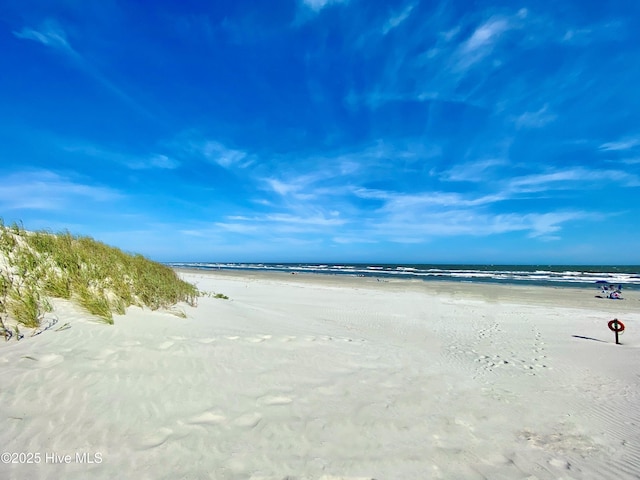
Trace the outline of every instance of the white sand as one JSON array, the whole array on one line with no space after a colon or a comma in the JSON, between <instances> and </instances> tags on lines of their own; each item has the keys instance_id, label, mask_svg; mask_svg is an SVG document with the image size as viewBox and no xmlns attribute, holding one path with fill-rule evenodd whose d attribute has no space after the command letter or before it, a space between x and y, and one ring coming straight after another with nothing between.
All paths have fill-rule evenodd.
<instances>
[{"instance_id":1,"label":"white sand","mask_svg":"<svg viewBox=\"0 0 640 480\"><path fill-rule=\"evenodd\" d=\"M133 308L111 326L99 324L68 303L57 302L58 325L36 337L0 344L0 446L17 461L30 459L38 464L0 464L0 479L62 478L219 479L625 479L640 478L640 292L631 292L624 301L595 300L595 290L584 290L411 282L378 282L373 279L280 274L198 273L182 274L204 290L226 293L231 299L202 298L198 308L184 307L188 319ZM606 323L616 316L627 326L618 346ZM67 321L72 328L55 331Z\"/></svg>"}]
</instances>

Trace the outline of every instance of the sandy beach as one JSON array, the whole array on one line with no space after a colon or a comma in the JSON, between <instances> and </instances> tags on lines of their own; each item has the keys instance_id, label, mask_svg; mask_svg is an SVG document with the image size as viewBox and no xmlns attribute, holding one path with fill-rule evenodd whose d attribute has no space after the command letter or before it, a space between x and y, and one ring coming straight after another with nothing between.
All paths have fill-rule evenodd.
<instances>
[{"instance_id":1,"label":"sandy beach","mask_svg":"<svg viewBox=\"0 0 640 480\"><path fill-rule=\"evenodd\" d=\"M181 277L212 294L200 298L198 308L180 305L187 318L132 307L112 325L103 325L70 303L58 300L45 321L57 323L36 337L0 344L0 442L3 451L0 475L4 479L83 479L87 478L308 480L369 479L640 479L640 291L625 292L625 301L596 299L594 290L441 282L381 281L371 278L265 273L180 271ZM606 323L616 317L627 327L618 346ZM229 299L214 298L213 292L225 294Z\"/></svg>"}]
</instances>

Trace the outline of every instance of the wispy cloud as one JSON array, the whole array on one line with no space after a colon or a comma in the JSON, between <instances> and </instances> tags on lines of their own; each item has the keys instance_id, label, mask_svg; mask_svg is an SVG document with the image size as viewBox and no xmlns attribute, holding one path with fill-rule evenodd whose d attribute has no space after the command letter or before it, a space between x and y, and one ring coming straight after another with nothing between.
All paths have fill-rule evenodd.
<instances>
[{"instance_id":1,"label":"wispy cloud","mask_svg":"<svg viewBox=\"0 0 640 480\"><path fill-rule=\"evenodd\" d=\"M95 160L103 160L120 164L134 170L153 169L174 169L180 166L180 161L165 154L153 153L142 155L106 149L95 145L87 144L70 144L63 147L66 151L92 158Z\"/></svg>"},{"instance_id":2,"label":"wispy cloud","mask_svg":"<svg viewBox=\"0 0 640 480\"><path fill-rule=\"evenodd\" d=\"M347 3L349 0L302 0L302 4L307 7L316 12L320 11L328 5L332 4L343 3Z\"/></svg>"},{"instance_id":3,"label":"wispy cloud","mask_svg":"<svg viewBox=\"0 0 640 480\"><path fill-rule=\"evenodd\" d=\"M468 39L461 44L457 52L458 59L456 67L460 70L466 70L486 57L493 51L494 46L498 43L505 33L515 27L506 17L492 17L484 23L477 27Z\"/></svg>"},{"instance_id":4,"label":"wispy cloud","mask_svg":"<svg viewBox=\"0 0 640 480\"><path fill-rule=\"evenodd\" d=\"M273 178L268 178L264 180L268 187L272 190L278 194L282 196L286 196L301 191L304 186L307 182L285 182L281 180Z\"/></svg>"},{"instance_id":5,"label":"wispy cloud","mask_svg":"<svg viewBox=\"0 0 640 480\"><path fill-rule=\"evenodd\" d=\"M349 221L336 214L321 212L316 209L308 209L305 214L285 213L272 213L248 217L240 216L229 216L224 221L216 222L215 227L237 234L253 236L257 238L269 239L278 236L296 234L308 237L320 235L325 236L333 231L338 232Z\"/></svg>"},{"instance_id":6,"label":"wispy cloud","mask_svg":"<svg viewBox=\"0 0 640 480\"><path fill-rule=\"evenodd\" d=\"M618 163L624 164L627 165L636 165L640 164L640 157L635 157L637 158L627 158L615 161Z\"/></svg>"},{"instance_id":7,"label":"wispy cloud","mask_svg":"<svg viewBox=\"0 0 640 480\"><path fill-rule=\"evenodd\" d=\"M217 228L229 232L247 235L248 234L257 233L262 230L261 226L256 223L252 221L245 221L241 218L237 218L226 222L216 222L213 226ZM188 234L195 235L206 235L206 233L199 230L195 230L197 231Z\"/></svg>"},{"instance_id":8,"label":"wispy cloud","mask_svg":"<svg viewBox=\"0 0 640 480\"><path fill-rule=\"evenodd\" d=\"M350 235L339 235L332 237L332 241L337 244L353 245L354 244L373 244L380 243L380 240L376 238L372 238L363 236L362 234L355 233Z\"/></svg>"},{"instance_id":9,"label":"wispy cloud","mask_svg":"<svg viewBox=\"0 0 640 480\"><path fill-rule=\"evenodd\" d=\"M154 154L144 161L139 164L130 165L131 168L138 168L142 169L149 168L172 169L177 168L180 164L178 161L165 155L161 154Z\"/></svg>"},{"instance_id":10,"label":"wispy cloud","mask_svg":"<svg viewBox=\"0 0 640 480\"><path fill-rule=\"evenodd\" d=\"M525 112L515 118L514 123L519 128L541 128L554 121L558 117L554 113L549 111L548 105L545 105L538 110L533 112Z\"/></svg>"},{"instance_id":11,"label":"wispy cloud","mask_svg":"<svg viewBox=\"0 0 640 480\"><path fill-rule=\"evenodd\" d=\"M628 27L631 25L623 20L597 19L596 21L588 24L578 25L566 25L563 36L560 39L560 43L575 47L585 47L603 40L608 41L626 41L629 34L633 31ZM562 28L557 30L562 32Z\"/></svg>"},{"instance_id":12,"label":"wispy cloud","mask_svg":"<svg viewBox=\"0 0 640 480\"><path fill-rule=\"evenodd\" d=\"M464 53L471 53L487 47L491 47L498 39L502 34L510 28L509 23L503 18L493 18L477 27L468 40L463 43L461 48Z\"/></svg>"},{"instance_id":13,"label":"wispy cloud","mask_svg":"<svg viewBox=\"0 0 640 480\"><path fill-rule=\"evenodd\" d=\"M422 161L422 155L404 157L403 150L380 146L329 158L317 159L299 159L301 165L316 165L316 169L306 169L301 173L295 168L288 173L261 179L266 191L273 192L272 202L263 203L273 214L265 214L252 221L290 232L305 224L301 219L310 219L307 226L323 225L325 235L331 233L343 243L359 236L370 241L417 242L433 237L458 236L486 236L509 232L521 232L534 239L555 240L563 224L592 215L580 209L521 214L509 211L510 200L516 199L529 201L539 195L549 198L554 190L575 191L587 188L602 189L614 183L626 187L640 184L638 176L620 169L591 169L584 167L561 169L540 168L529 174L513 176L513 172L526 168L524 164L514 165L505 158L491 158L458 164L441 172L436 170L429 175L431 188L413 192L369 187L393 169L395 180L400 186L412 175L413 157ZM467 182L471 185L463 191L451 191L451 182ZM235 222L245 223L250 220L242 219ZM342 163L349 168L340 169ZM331 211L340 212L336 217ZM319 204L323 209L318 213Z\"/></svg>"},{"instance_id":14,"label":"wispy cloud","mask_svg":"<svg viewBox=\"0 0 640 480\"><path fill-rule=\"evenodd\" d=\"M166 147L175 153L178 157L184 157L186 160L196 158L201 159L226 169L233 168L247 168L253 164L254 160L253 156L245 151L228 147L223 143L217 140L209 139L203 137L189 132L181 134L174 139L165 143Z\"/></svg>"},{"instance_id":15,"label":"wispy cloud","mask_svg":"<svg viewBox=\"0 0 640 480\"><path fill-rule=\"evenodd\" d=\"M381 35L405 17L401 14L392 16L391 20L385 20L383 28L375 26L361 34L362 39L353 43L353 47L362 50L365 55L375 59L376 65L370 68L378 73L359 91L352 89L345 97L345 102L353 108L361 104L376 110L391 102L449 102L459 105L494 110L500 108L503 102L514 103L511 94L506 94L498 87L507 73L499 68L508 64L518 66L522 63L518 53L525 44L530 48L550 43L547 38L539 39L538 29L553 30L551 25L540 26L526 9L498 14L493 10L452 15L453 6L428 7L423 3L406 10L407 18L420 15L420 22L412 22L411 28L398 28L394 35ZM551 120L551 112L534 112L522 117L520 126L538 126ZM379 51L385 51L386 55L375 55ZM540 95L540 99L546 99L549 95Z\"/></svg>"},{"instance_id":16,"label":"wispy cloud","mask_svg":"<svg viewBox=\"0 0 640 480\"><path fill-rule=\"evenodd\" d=\"M119 98L131 108L140 114L157 121L157 117L153 115L137 101L120 88L98 69L94 66L92 62L74 48L68 40L65 30L54 20L48 19L37 29L29 27L25 27L18 31L13 32L14 36L21 39L35 41L64 55L70 60L73 65L85 74L90 76L100 83L106 89Z\"/></svg>"},{"instance_id":17,"label":"wispy cloud","mask_svg":"<svg viewBox=\"0 0 640 480\"><path fill-rule=\"evenodd\" d=\"M355 195L362 198L384 200L385 204L382 210L397 212L403 211L404 209L434 206L441 207L452 207L456 208L482 205L504 200L505 198L501 193L495 194L476 196L465 196L458 193L454 193L433 191L414 194L410 194L399 192L393 192L378 190L373 190L360 188L354 191Z\"/></svg>"},{"instance_id":18,"label":"wispy cloud","mask_svg":"<svg viewBox=\"0 0 640 480\"><path fill-rule=\"evenodd\" d=\"M562 38L562 42L573 43L588 43L589 38L592 33L592 29L588 28L580 28L576 29L570 28L572 29L567 30Z\"/></svg>"},{"instance_id":19,"label":"wispy cloud","mask_svg":"<svg viewBox=\"0 0 640 480\"><path fill-rule=\"evenodd\" d=\"M35 41L76 58L79 57L78 53L72 48L67 39L66 34L62 28L55 22L51 20L48 20L43 23L42 27L38 30L32 28L26 27L19 31L14 31L13 33L17 38Z\"/></svg>"},{"instance_id":20,"label":"wispy cloud","mask_svg":"<svg viewBox=\"0 0 640 480\"><path fill-rule=\"evenodd\" d=\"M336 226L345 224L346 220L336 217L338 216L328 217L319 213L317 213L311 216L299 216L288 214L270 214L265 216L264 220L271 222L281 223L293 225L306 226L310 225L323 227L328 226Z\"/></svg>"},{"instance_id":21,"label":"wispy cloud","mask_svg":"<svg viewBox=\"0 0 640 480\"><path fill-rule=\"evenodd\" d=\"M204 157L208 160L226 168L233 166L239 166L245 169L251 162L246 152L229 148L218 142L214 141L205 141L199 146Z\"/></svg>"},{"instance_id":22,"label":"wispy cloud","mask_svg":"<svg viewBox=\"0 0 640 480\"><path fill-rule=\"evenodd\" d=\"M384 171L392 163L397 161L406 162L419 158L417 153L398 147L392 147L383 143L378 142L361 150L356 149L324 154L317 154L303 157L295 156L286 156L280 159L275 172L258 178L266 191L271 191L283 197L290 197L296 200L316 200L320 197L341 195L348 191L350 183L359 176L361 181L366 181L376 175L387 175Z\"/></svg>"},{"instance_id":23,"label":"wispy cloud","mask_svg":"<svg viewBox=\"0 0 640 480\"><path fill-rule=\"evenodd\" d=\"M341 152L334 155L288 158L280 159L283 169L266 177L261 168L249 168L247 173L266 193L269 200L257 201L263 213L247 215L230 215L215 225L221 230L248 238L266 238L272 241L283 236L331 239L335 244L378 243L422 243L431 239L459 236L484 237L512 232L521 232L523 236L544 241L559 240L565 226L571 222L596 217L594 213L578 208L551 209L537 212L521 213L510 209L510 200L523 199L530 201L540 194L547 198L556 190L572 191L588 188L598 189L614 183L627 187L640 184L638 177L621 169L591 169L584 167L560 169L546 169L542 167L530 174L513 176L511 172L523 170L524 165L515 166L503 158L491 158L459 164L444 171L428 174L432 187L412 192L387 188L374 188L367 186L387 177L391 168L400 186L412 174L415 161L424 162L422 155L382 143L359 151ZM451 182L469 182L469 187L463 191L450 191Z\"/></svg>"},{"instance_id":24,"label":"wispy cloud","mask_svg":"<svg viewBox=\"0 0 640 480\"><path fill-rule=\"evenodd\" d=\"M0 183L4 186L0 191L0 206L7 210L40 210L49 211L65 209L77 204L84 204L88 201L95 202L110 202L122 198L122 194L114 189L77 182L56 173L44 170L30 171L16 172L0 179Z\"/></svg>"},{"instance_id":25,"label":"wispy cloud","mask_svg":"<svg viewBox=\"0 0 640 480\"><path fill-rule=\"evenodd\" d=\"M578 185L580 189L602 187L610 185L612 182L622 186L631 187L640 185L640 178L636 175L623 170L607 169L591 169L580 167L569 169L559 170L511 178L508 181L508 189L513 192L537 192L555 189L576 189Z\"/></svg>"},{"instance_id":26,"label":"wispy cloud","mask_svg":"<svg viewBox=\"0 0 640 480\"><path fill-rule=\"evenodd\" d=\"M504 159L486 159L477 161L458 164L451 168L443 172L438 175L441 180L446 181L481 182L485 182L490 179L494 179L501 175L500 167L504 167L509 166L509 162Z\"/></svg>"},{"instance_id":27,"label":"wispy cloud","mask_svg":"<svg viewBox=\"0 0 640 480\"><path fill-rule=\"evenodd\" d=\"M636 147L640 146L640 137L630 137L632 138L627 138L616 141L604 143L599 148L603 151L622 151L634 149Z\"/></svg>"},{"instance_id":28,"label":"wispy cloud","mask_svg":"<svg viewBox=\"0 0 640 480\"><path fill-rule=\"evenodd\" d=\"M401 174L407 166L416 164L422 167L425 159L437 156L437 148L431 145L415 144L408 144L396 139L392 142L375 141L368 145L302 156L298 155L286 155L279 159L276 174L271 175L264 180L271 185L273 179L282 184L291 186L288 191L294 191L316 187L323 182L330 187L337 187L356 178L365 181L378 177L383 178L388 177L388 171L394 167L398 168L397 173Z\"/></svg>"},{"instance_id":29,"label":"wispy cloud","mask_svg":"<svg viewBox=\"0 0 640 480\"><path fill-rule=\"evenodd\" d=\"M420 210L406 209L392 212L374 223L370 223L367 228L361 228L363 236L380 240L402 243L420 243L436 238L460 236L483 237L513 232L525 232L530 238L557 239L557 234L565 223L582 219L590 215L584 211L562 211L524 214L514 213L492 213L474 209Z\"/></svg>"},{"instance_id":30,"label":"wispy cloud","mask_svg":"<svg viewBox=\"0 0 640 480\"><path fill-rule=\"evenodd\" d=\"M402 11L390 17L387 21L383 27L382 31L383 35L387 34L392 30L396 28L409 18L416 5L411 3L410 5L406 6Z\"/></svg>"},{"instance_id":31,"label":"wispy cloud","mask_svg":"<svg viewBox=\"0 0 640 480\"><path fill-rule=\"evenodd\" d=\"M271 177L262 179L261 181L267 191L272 191L282 197L291 198L297 201L304 200L314 200L322 196L339 194L343 192L343 186L339 184L337 185L324 185L325 182L343 176L337 173L327 170L323 170L298 174L291 174L284 178L277 178Z\"/></svg>"},{"instance_id":32,"label":"wispy cloud","mask_svg":"<svg viewBox=\"0 0 640 480\"><path fill-rule=\"evenodd\" d=\"M585 212L573 211L560 211L541 214L536 214L526 215L521 218L529 225L529 236L533 238L540 238L548 240L556 240L560 238L556 233L560 231L564 223L583 219L592 215Z\"/></svg>"}]
</instances>

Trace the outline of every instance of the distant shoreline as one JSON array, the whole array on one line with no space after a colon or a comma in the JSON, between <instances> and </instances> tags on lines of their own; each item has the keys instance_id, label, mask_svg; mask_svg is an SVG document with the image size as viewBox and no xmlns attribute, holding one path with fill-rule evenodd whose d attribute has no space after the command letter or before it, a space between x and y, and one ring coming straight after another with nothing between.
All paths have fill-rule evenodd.
<instances>
[{"instance_id":1,"label":"distant shoreline","mask_svg":"<svg viewBox=\"0 0 640 480\"><path fill-rule=\"evenodd\" d=\"M437 296L474 297L488 302L547 305L581 308L619 313L638 311L640 299L640 290L636 289L624 291L624 300L612 300L595 297L598 292L595 288L576 285L569 287L554 285L548 285L449 280L425 281L420 279L402 278L381 279L372 276L364 277L342 274L322 274L310 272L292 274L287 272L268 270L214 269L174 268L177 273L187 275L191 280L201 274L205 279L218 277L223 281L230 279L250 282L267 280L285 284L305 284L320 285L332 288L356 288L379 289L386 291L411 291L426 292Z\"/></svg>"},{"instance_id":2,"label":"distant shoreline","mask_svg":"<svg viewBox=\"0 0 640 480\"><path fill-rule=\"evenodd\" d=\"M182 268L192 271L278 272L292 274L316 274L326 276L344 276L373 278L383 280L410 279L430 283L453 282L466 282L501 285L526 285L545 286L557 288L582 288L598 290L598 281L614 285L622 285L624 290L640 290L640 266L615 266L517 265L486 265L382 264L375 265L361 264L242 263L174 262L166 264L173 268Z\"/></svg>"}]
</instances>

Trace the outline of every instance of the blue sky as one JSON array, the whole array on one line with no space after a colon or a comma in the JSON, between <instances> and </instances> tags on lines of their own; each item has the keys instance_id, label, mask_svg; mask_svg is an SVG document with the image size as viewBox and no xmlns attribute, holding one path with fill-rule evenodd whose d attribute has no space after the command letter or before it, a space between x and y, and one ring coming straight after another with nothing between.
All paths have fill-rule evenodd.
<instances>
[{"instance_id":1,"label":"blue sky","mask_svg":"<svg viewBox=\"0 0 640 480\"><path fill-rule=\"evenodd\" d=\"M22 221L26 228L80 233L161 261L235 261L527 263L640 263L640 2L627 0L449 1L301 0L152 2L52 0L0 0L0 215L6 223Z\"/></svg>"}]
</instances>

